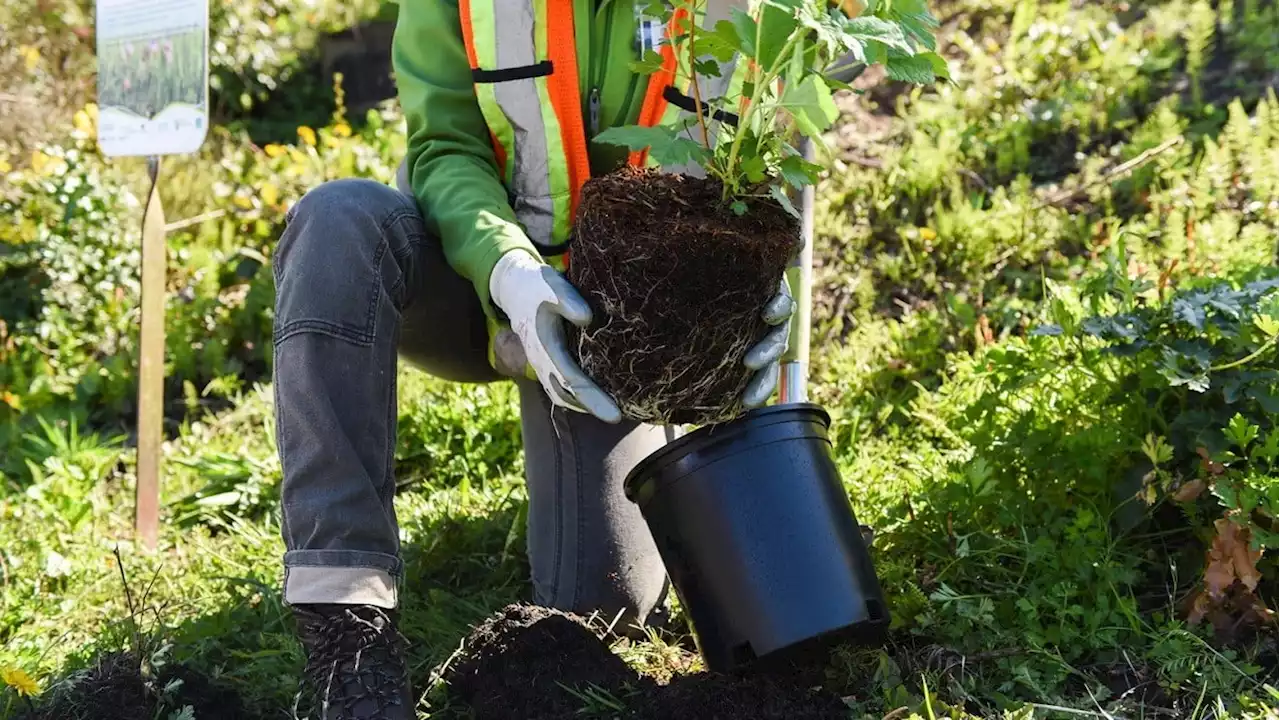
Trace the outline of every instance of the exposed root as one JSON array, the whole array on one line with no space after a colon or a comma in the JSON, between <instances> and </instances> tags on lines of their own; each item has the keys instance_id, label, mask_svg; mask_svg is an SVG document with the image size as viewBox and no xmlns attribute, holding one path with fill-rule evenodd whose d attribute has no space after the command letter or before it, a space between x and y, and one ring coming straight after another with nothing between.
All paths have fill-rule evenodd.
<instances>
[{"instance_id":1,"label":"exposed root","mask_svg":"<svg viewBox=\"0 0 1280 720\"><path fill-rule=\"evenodd\" d=\"M631 419L658 424L712 423L731 419L742 412L741 396L753 374L743 363L746 352L769 331L760 312L776 291L789 258L798 250L799 238L795 221L771 200L754 202L746 215L737 216L720 202L720 189L714 181L628 169L590 181L583 190L568 276L594 307L596 323L578 335L579 360L584 370L618 401L623 413Z\"/></svg>"}]
</instances>

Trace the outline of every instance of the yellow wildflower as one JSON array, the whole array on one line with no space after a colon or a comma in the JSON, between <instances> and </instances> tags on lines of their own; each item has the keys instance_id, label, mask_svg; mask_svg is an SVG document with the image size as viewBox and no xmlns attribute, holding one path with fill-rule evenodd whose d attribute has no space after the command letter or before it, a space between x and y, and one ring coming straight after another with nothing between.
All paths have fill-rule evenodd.
<instances>
[{"instance_id":1,"label":"yellow wildflower","mask_svg":"<svg viewBox=\"0 0 1280 720\"><path fill-rule=\"evenodd\" d=\"M31 161L31 169L38 174L43 174L45 170L53 159L48 155L39 150L35 150L32 154Z\"/></svg>"},{"instance_id":2,"label":"yellow wildflower","mask_svg":"<svg viewBox=\"0 0 1280 720\"><path fill-rule=\"evenodd\" d=\"M13 688L18 694L28 696L33 696L39 693L39 687L35 680L30 677L24 670L17 668L6 668L0 671L0 679L6 685Z\"/></svg>"},{"instance_id":3,"label":"yellow wildflower","mask_svg":"<svg viewBox=\"0 0 1280 720\"><path fill-rule=\"evenodd\" d=\"M279 198L279 192L277 187L271 183L266 183L261 187L259 195L264 202L269 206L275 206Z\"/></svg>"},{"instance_id":4,"label":"yellow wildflower","mask_svg":"<svg viewBox=\"0 0 1280 720\"><path fill-rule=\"evenodd\" d=\"M271 158L276 158L285 154L286 150L282 145L272 143L265 146L263 149L266 155Z\"/></svg>"},{"instance_id":5,"label":"yellow wildflower","mask_svg":"<svg viewBox=\"0 0 1280 720\"><path fill-rule=\"evenodd\" d=\"M336 137L347 138L352 135L352 129L347 123L343 122L336 125L332 128L332 132Z\"/></svg>"},{"instance_id":6,"label":"yellow wildflower","mask_svg":"<svg viewBox=\"0 0 1280 720\"><path fill-rule=\"evenodd\" d=\"M919 234L922 239L926 241L931 241L937 238L937 233L932 228L926 227L921 227L919 230Z\"/></svg>"},{"instance_id":7,"label":"yellow wildflower","mask_svg":"<svg viewBox=\"0 0 1280 720\"><path fill-rule=\"evenodd\" d=\"M0 155L0 174L7 173L11 171L12 167L8 160L7 155Z\"/></svg>"},{"instance_id":8,"label":"yellow wildflower","mask_svg":"<svg viewBox=\"0 0 1280 720\"><path fill-rule=\"evenodd\" d=\"M81 110L76 112L73 119L73 123L76 129L81 132L87 134L93 134L95 131L93 120L85 110Z\"/></svg>"},{"instance_id":9,"label":"yellow wildflower","mask_svg":"<svg viewBox=\"0 0 1280 720\"><path fill-rule=\"evenodd\" d=\"M316 142L316 134L309 126L301 126L297 128L297 133L304 143L311 146L315 146Z\"/></svg>"},{"instance_id":10,"label":"yellow wildflower","mask_svg":"<svg viewBox=\"0 0 1280 720\"><path fill-rule=\"evenodd\" d=\"M0 401L3 401L7 405L16 410L21 411L23 407L20 397L8 391L0 393Z\"/></svg>"},{"instance_id":11,"label":"yellow wildflower","mask_svg":"<svg viewBox=\"0 0 1280 720\"><path fill-rule=\"evenodd\" d=\"M251 200L243 195L238 194L233 197L233 203L238 207L245 210L251 209L253 205Z\"/></svg>"},{"instance_id":12,"label":"yellow wildflower","mask_svg":"<svg viewBox=\"0 0 1280 720\"><path fill-rule=\"evenodd\" d=\"M21 45L18 50L23 57L28 71L33 71L40 61L40 54L38 49L33 46L27 45Z\"/></svg>"}]
</instances>

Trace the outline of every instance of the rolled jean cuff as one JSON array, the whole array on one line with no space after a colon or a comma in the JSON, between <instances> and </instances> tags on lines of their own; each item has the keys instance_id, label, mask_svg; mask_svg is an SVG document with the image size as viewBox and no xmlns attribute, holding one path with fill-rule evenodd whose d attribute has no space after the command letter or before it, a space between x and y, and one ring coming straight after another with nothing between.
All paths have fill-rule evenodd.
<instances>
[{"instance_id":1,"label":"rolled jean cuff","mask_svg":"<svg viewBox=\"0 0 1280 720\"><path fill-rule=\"evenodd\" d=\"M364 604L389 609L397 608L401 561L397 557L375 552L339 550L299 550L285 553L284 601L286 605L319 604Z\"/></svg>"}]
</instances>

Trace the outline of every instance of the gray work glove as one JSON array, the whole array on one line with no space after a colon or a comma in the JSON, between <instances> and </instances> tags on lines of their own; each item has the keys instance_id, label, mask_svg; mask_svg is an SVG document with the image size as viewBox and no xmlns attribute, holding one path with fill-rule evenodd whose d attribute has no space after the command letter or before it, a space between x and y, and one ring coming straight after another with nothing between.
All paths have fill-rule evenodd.
<instances>
[{"instance_id":1,"label":"gray work glove","mask_svg":"<svg viewBox=\"0 0 1280 720\"><path fill-rule=\"evenodd\" d=\"M746 353L743 363L750 369L756 371L743 394L743 403L748 409L762 406L771 396L777 385L780 372L779 360L787 349L795 304L785 277L780 284L780 292L765 305L762 317L771 327L766 336Z\"/></svg>"},{"instance_id":2,"label":"gray work glove","mask_svg":"<svg viewBox=\"0 0 1280 720\"><path fill-rule=\"evenodd\" d=\"M513 250L503 255L495 266L489 282L492 301L510 318L512 331L518 336L528 365L553 403L572 410L591 414L609 424L621 421L621 412L613 399L592 381L578 365L569 349L564 326L565 320L585 329L593 320L590 307L573 286L559 273L529 252Z\"/></svg>"}]
</instances>

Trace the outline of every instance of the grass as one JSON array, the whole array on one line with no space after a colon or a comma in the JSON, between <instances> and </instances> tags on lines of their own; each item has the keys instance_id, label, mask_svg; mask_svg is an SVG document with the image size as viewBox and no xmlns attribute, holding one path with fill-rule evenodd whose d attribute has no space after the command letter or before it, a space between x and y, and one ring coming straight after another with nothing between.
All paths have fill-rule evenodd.
<instances>
[{"instance_id":1,"label":"grass","mask_svg":"<svg viewBox=\"0 0 1280 720\"><path fill-rule=\"evenodd\" d=\"M875 559L894 617L891 641L882 648L843 648L832 658L825 685L849 699L852 717L1275 717L1276 475L1275 291L1245 297L1249 283L1276 278L1280 183L1277 171L1276 8L1256 1L1125 3L959 2L943 6L942 50L952 62L956 85L908 93L878 87L843 106L841 161L819 189L813 396L832 413L836 457L860 520L876 528ZM342 116L290 145L257 146L218 128L201 156L174 162L165 206L172 219L214 215L171 233L169 422L161 551L148 555L130 544L134 457L129 443L136 262L126 246L137 215L135 165L98 163L83 127L40 149L43 159L0 190L0 209L17 220L0 230L0 634L0 669L25 671L47 689L59 676L136 642L137 622L167 655L235 688L255 712L282 718L292 708L302 657L280 598L279 462L275 455L270 390L270 254L286 206L322 179L358 173L388 181L404 144L394 110L355 131ZM397 473L406 567L404 626L420 691L474 623L502 605L529 596L519 420L512 388L451 386L406 368L401 373ZM679 637L657 635L615 647L628 662L662 679L702 667ZM1254 540L1261 557L1223 579L1214 552L1233 551L1216 520ZM584 712L608 712L619 700L580 688ZM135 589L150 586L143 608L130 611L120 569ZM14 689L0 689L0 710L23 707ZM30 156L35 144L0 149L0 159ZM63 196L80 198L87 210L70 214Z\"/></svg>"}]
</instances>

